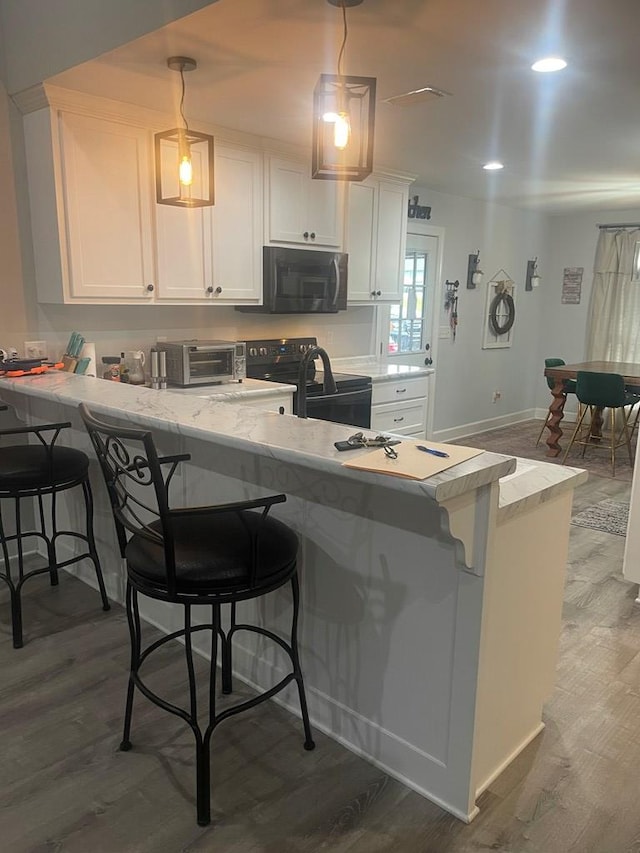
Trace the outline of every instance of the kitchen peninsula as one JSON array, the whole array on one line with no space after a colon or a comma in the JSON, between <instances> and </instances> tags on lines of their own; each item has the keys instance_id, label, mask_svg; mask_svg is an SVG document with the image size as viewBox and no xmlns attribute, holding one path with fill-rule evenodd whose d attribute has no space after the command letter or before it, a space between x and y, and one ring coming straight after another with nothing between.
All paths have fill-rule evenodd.
<instances>
[{"instance_id":1,"label":"kitchen peninsula","mask_svg":"<svg viewBox=\"0 0 640 853\"><path fill-rule=\"evenodd\" d=\"M59 373L0 382L0 398L28 422L72 420L74 444L93 454L76 409L84 401L96 414L153 430L161 453L190 452L191 458L175 481L175 503L206 504L283 491L288 499L276 513L299 533L302 593L301 655L313 724L466 822L477 814L476 797L542 729L542 708L554 681L573 488L587 478L584 471L543 463L532 463L486 452L426 480L416 481L348 469L332 443L347 437L350 428L324 421L304 420L256 408ZM110 596L122 602L123 574L108 504L95 463L94 472L98 545ZM268 658L242 638L233 662L247 683L272 683L279 658ZM283 626L290 616L286 591L277 591L268 600L268 623ZM152 601L143 616L167 631L173 630L171 608ZM284 702L295 712L296 701L285 694Z\"/></svg>"}]
</instances>

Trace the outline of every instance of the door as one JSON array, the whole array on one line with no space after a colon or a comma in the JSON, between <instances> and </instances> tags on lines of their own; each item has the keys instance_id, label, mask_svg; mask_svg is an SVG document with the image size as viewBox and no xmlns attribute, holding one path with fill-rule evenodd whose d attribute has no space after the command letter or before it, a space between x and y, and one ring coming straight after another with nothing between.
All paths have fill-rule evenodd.
<instances>
[{"instance_id":1,"label":"door","mask_svg":"<svg viewBox=\"0 0 640 853\"><path fill-rule=\"evenodd\" d=\"M407 365L435 367L439 316L436 304L437 283L440 275L443 234L433 226L426 234L426 226L410 223L407 238L405 254L402 296L400 301L378 306L378 340L377 353L391 363ZM435 374L430 379L427 406L427 435L431 435Z\"/></svg>"}]
</instances>

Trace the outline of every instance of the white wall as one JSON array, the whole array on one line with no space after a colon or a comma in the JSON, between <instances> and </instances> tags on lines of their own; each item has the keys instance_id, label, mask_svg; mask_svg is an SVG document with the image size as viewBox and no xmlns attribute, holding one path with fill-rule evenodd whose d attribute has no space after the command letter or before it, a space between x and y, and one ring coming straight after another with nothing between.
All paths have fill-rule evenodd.
<instances>
[{"instance_id":1,"label":"white wall","mask_svg":"<svg viewBox=\"0 0 640 853\"><path fill-rule=\"evenodd\" d=\"M430 224L445 227L443 270L439 299L442 304L445 280L458 280L458 326L455 340L440 340L438 345L436 394L434 404L434 432L441 438L469 434L483 428L531 415L535 394L532 378L538 371L538 335L542 302L540 289L524 292L527 259L542 258L548 253L547 218L542 215L485 202L438 193L414 184L409 193L420 195L420 203L432 206ZM503 268L515 283L516 320L514 325L512 347L503 349L481 349L486 320L485 304L488 281ZM480 265L485 275L483 284L474 290L466 289L468 255L480 249ZM494 390L501 391L501 399L496 403L491 402Z\"/></svg>"},{"instance_id":2,"label":"white wall","mask_svg":"<svg viewBox=\"0 0 640 853\"><path fill-rule=\"evenodd\" d=\"M0 66L7 90L14 94L35 85L60 72L106 52L206 6L218 0L118 0L1 0L0 5L0 33L4 30L5 67Z\"/></svg>"},{"instance_id":3,"label":"white wall","mask_svg":"<svg viewBox=\"0 0 640 853\"><path fill-rule=\"evenodd\" d=\"M0 197L2 201L0 208L0 290L2 296L2 310L0 314L0 346L4 346L3 342L8 334L19 336L24 335L28 326L27 317L27 310L23 288L23 270L19 236L16 192L14 182L14 163L11 144L10 121L10 105L0 81Z\"/></svg>"}]
</instances>

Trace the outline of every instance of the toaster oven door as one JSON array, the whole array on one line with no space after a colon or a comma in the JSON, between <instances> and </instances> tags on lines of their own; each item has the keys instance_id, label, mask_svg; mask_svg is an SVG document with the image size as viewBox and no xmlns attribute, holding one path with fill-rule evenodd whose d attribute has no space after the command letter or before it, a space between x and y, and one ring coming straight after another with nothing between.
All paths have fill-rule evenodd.
<instances>
[{"instance_id":1,"label":"toaster oven door","mask_svg":"<svg viewBox=\"0 0 640 853\"><path fill-rule=\"evenodd\" d=\"M200 384L230 381L234 378L234 362L235 352L234 347L214 348L213 347L190 347L187 354L189 377L189 384Z\"/></svg>"}]
</instances>

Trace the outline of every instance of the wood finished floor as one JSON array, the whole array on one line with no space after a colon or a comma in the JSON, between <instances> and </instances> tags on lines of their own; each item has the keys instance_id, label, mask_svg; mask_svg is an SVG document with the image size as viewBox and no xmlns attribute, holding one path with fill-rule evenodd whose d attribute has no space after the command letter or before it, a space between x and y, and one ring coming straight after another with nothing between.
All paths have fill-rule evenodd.
<instances>
[{"instance_id":1,"label":"wood finished floor","mask_svg":"<svg viewBox=\"0 0 640 853\"><path fill-rule=\"evenodd\" d=\"M545 713L546 729L481 797L479 817L467 826L318 732L315 752L304 752L300 723L271 703L229 721L218 730L212 745L212 825L202 829L195 823L193 749L185 725L138 698L134 709L133 752L118 752L128 659L127 623L120 607L103 614L96 593L67 575L55 590L42 579L33 580L25 595L25 648L12 649L5 597L0 600L0 853L90 853L209 851L220 853L297 853L301 851L335 851L339 853L474 853L487 850L511 853L633 853L640 851L640 688L640 607L634 604L635 588L621 578L624 537L573 526L557 686ZM629 483L595 477L576 494L575 511L605 498L628 499ZM156 662L156 676L176 696L184 695L181 651L167 650Z\"/></svg>"}]
</instances>

